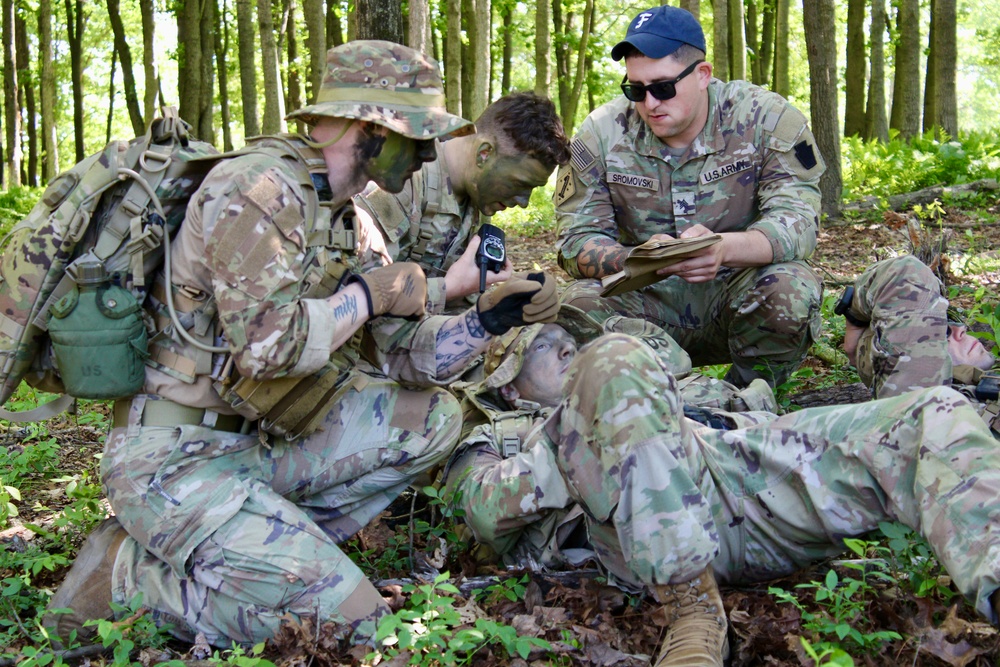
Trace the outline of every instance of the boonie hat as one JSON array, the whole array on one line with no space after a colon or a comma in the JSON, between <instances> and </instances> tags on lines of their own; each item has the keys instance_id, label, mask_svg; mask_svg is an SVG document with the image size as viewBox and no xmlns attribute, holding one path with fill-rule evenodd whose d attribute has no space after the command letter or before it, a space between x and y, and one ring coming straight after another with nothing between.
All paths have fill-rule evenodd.
<instances>
[{"instance_id":1,"label":"boonie hat","mask_svg":"<svg viewBox=\"0 0 1000 667\"><path fill-rule=\"evenodd\" d=\"M410 139L425 140L448 136L461 136L476 131L472 123L445 110L445 98L439 66L436 61L415 50L393 42L376 40L356 40L331 49L327 53L326 71L315 104L306 106L287 115L287 120L298 119L314 125L323 117L348 118L376 123Z\"/></svg>"},{"instance_id":2,"label":"boonie hat","mask_svg":"<svg viewBox=\"0 0 1000 667\"><path fill-rule=\"evenodd\" d=\"M666 5L651 8L640 13L630 23L625 39L614 46L611 52L613 60L618 61L622 59L630 46L634 47L647 57L657 59L672 54L683 45L687 44L705 52L706 46L704 34L700 24L691 13L678 7Z\"/></svg>"}]
</instances>

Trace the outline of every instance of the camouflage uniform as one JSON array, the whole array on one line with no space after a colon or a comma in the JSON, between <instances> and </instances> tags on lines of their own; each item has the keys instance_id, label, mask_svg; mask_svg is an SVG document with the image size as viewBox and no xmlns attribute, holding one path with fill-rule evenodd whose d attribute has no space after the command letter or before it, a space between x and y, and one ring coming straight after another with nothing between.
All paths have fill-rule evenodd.
<instances>
[{"instance_id":1,"label":"camouflage uniform","mask_svg":"<svg viewBox=\"0 0 1000 667\"><path fill-rule=\"evenodd\" d=\"M410 261L419 263L428 275L427 317L418 322L410 322L395 318L386 318L370 327L373 358L389 376L419 386L445 386L458 379L461 373L446 377L437 377L437 338L448 317L469 308L470 303L463 301L449 305L445 301L445 273L462 254L479 226L481 214L469 200L461 204L455 197L447 170L442 159L424 164L400 194L391 194L370 183L354 200L355 206L368 212L385 238L387 252L393 261Z\"/></svg>"},{"instance_id":2,"label":"camouflage uniform","mask_svg":"<svg viewBox=\"0 0 1000 667\"><path fill-rule=\"evenodd\" d=\"M560 232L559 259L562 267L574 277L582 278L576 259L586 241L607 237L627 247L641 244L658 232L676 236L698 223L715 232L761 231L773 250L773 265L747 269L721 268L714 281L693 285L674 275L646 289L600 300L600 282L588 279L570 285L564 300L602 317L614 312L648 319L662 327L690 353L695 365L734 362L728 380L744 385L757 376L780 385L801 362L818 331L822 283L804 261L815 247L820 203L819 178L825 167L803 115L779 96L742 81L723 82L713 79L708 88L709 119L702 133L689 147L676 156L652 132L624 96L603 105L586 119L572 142L573 162L559 170L554 196Z\"/></svg>"},{"instance_id":3,"label":"camouflage uniform","mask_svg":"<svg viewBox=\"0 0 1000 667\"><path fill-rule=\"evenodd\" d=\"M947 323L948 300L942 294L943 286L931 269L915 257L908 255L880 261L868 268L854 283L854 295L849 309L857 320L869 323L868 329L860 335L856 355L857 369L860 377L876 398L895 396L917 388L951 384L952 361L948 348Z\"/></svg>"},{"instance_id":4,"label":"camouflage uniform","mask_svg":"<svg viewBox=\"0 0 1000 667\"><path fill-rule=\"evenodd\" d=\"M711 565L720 582L751 582L779 576L843 551L842 538L867 533L884 520L899 520L925 536L963 594L972 600L981 614L997 622L988 597L999 585L996 563L1000 553L1000 532L995 505L1000 482L1000 450L967 401L949 388L932 388L862 405L809 409L732 430L715 429L682 417L683 402L667 365L636 339L614 333L584 347L569 368L563 402L534 430L528 454L502 460L485 444L466 453L452 477L466 496L467 520L478 537L506 549L520 532L577 502L582 508L586 537L604 567L622 582L638 587L685 581Z\"/></svg>"},{"instance_id":5,"label":"camouflage uniform","mask_svg":"<svg viewBox=\"0 0 1000 667\"><path fill-rule=\"evenodd\" d=\"M102 477L111 506L129 535L118 552L113 574L113 600L124 604L138 592L158 622L174 624L173 634L190 641L201 631L212 644L254 643L273 636L282 620L309 615L346 623L345 632L356 641L373 641L376 619L389 610L360 570L337 547L383 510L417 475L446 460L459 435L458 401L442 390L410 391L356 366L356 357L345 344L331 355L334 315L318 282L331 267L310 251L316 195L334 212L349 203L348 196L330 192L322 153L304 151L304 163L322 163L322 170L302 177L302 164L258 151L227 160L213 168L189 204L185 222L171 247L174 290L193 301L213 304L218 314L206 327L228 340L238 377L257 379L307 377L332 365L341 377L319 430L295 441L257 431L255 424L243 423L218 393L222 362L189 365L185 376L183 358L199 359L199 353L187 343L172 341L156 366L147 369L146 393L116 405L116 420L102 459ZM431 98L428 89L441 86L435 63L406 48L386 42L354 42L329 52L327 78L317 104L292 114L312 120L323 115L373 120L411 138L445 135L442 121L465 122L443 114L443 99ZM337 74L337 66L373 82L373 104L345 103L329 80L354 74ZM373 259L359 230L359 257L342 259L355 269ZM409 113L401 100L418 95ZM365 99L361 85L347 99ZM180 420L156 416L188 415Z\"/></svg>"}]
</instances>

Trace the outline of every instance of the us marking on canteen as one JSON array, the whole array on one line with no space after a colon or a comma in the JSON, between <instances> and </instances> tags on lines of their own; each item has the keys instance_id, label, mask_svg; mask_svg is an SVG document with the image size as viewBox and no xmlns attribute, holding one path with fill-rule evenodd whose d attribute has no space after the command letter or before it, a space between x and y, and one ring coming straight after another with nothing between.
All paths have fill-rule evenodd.
<instances>
[{"instance_id":1,"label":"us marking on canteen","mask_svg":"<svg viewBox=\"0 0 1000 667\"><path fill-rule=\"evenodd\" d=\"M714 169L702 172L701 177L702 184L708 184L734 174L751 168L753 163L749 160L743 159L729 164L723 165Z\"/></svg>"},{"instance_id":2,"label":"us marking on canteen","mask_svg":"<svg viewBox=\"0 0 1000 667\"><path fill-rule=\"evenodd\" d=\"M659 179L650 178L645 176L608 172L607 176L610 184L622 185L622 186L642 188L655 191L659 190Z\"/></svg>"}]
</instances>

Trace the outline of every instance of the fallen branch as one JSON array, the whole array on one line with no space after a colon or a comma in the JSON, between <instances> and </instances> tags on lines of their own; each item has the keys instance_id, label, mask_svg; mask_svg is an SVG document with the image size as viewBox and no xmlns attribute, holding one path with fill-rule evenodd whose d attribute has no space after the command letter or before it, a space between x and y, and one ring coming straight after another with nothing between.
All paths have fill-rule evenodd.
<instances>
[{"instance_id":1,"label":"fallen branch","mask_svg":"<svg viewBox=\"0 0 1000 667\"><path fill-rule=\"evenodd\" d=\"M1000 186L995 179L988 178L968 183L946 186L936 185L913 192L889 196L887 200L888 208L897 211L911 208L918 204L927 204L945 196L962 196L981 191L995 191L1000 190ZM885 200L872 196L867 196L858 201L841 207L842 212L855 212L883 208Z\"/></svg>"}]
</instances>

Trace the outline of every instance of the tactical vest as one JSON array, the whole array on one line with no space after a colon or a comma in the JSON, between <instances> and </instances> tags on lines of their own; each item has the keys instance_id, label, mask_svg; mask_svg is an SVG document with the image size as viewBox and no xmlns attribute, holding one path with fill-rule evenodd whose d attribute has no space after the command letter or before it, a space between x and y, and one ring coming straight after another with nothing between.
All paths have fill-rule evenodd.
<instances>
[{"instance_id":1,"label":"tactical vest","mask_svg":"<svg viewBox=\"0 0 1000 667\"><path fill-rule=\"evenodd\" d=\"M359 359L353 341L334 352L326 366L310 376L259 381L240 376L236 371L231 354L216 354L181 340L174 330L165 302L167 279L164 272L157 277L147 309L155 333L150 339L148 365L185 383L194 383L198 376L209 376L218 395L239 414L250 421L260 421L260 429L292 440L315 430L330 407L349 389L364 382L363 374L354 369ZM308 267L300 284L302 298L319 299L334 295L346 272L360 269L356 260L356 235L353 223L354 212L350 203L334 211L328 201L330 197L326 163L321 151L310 147L296 134L252 138L246 147L229 155L265 154L286 162L306 197L306 255L302 264ZM173 284L174 308L186 329L206 347L225 342L213 295L196 287ZM232 252L244 239L228 238ZM247 267L247 275L257 275L264 267ZM191 261L195 258L178 258L182 261ZM219 252L228 252L223 245Z\"/></svg>"}]
</instances>

